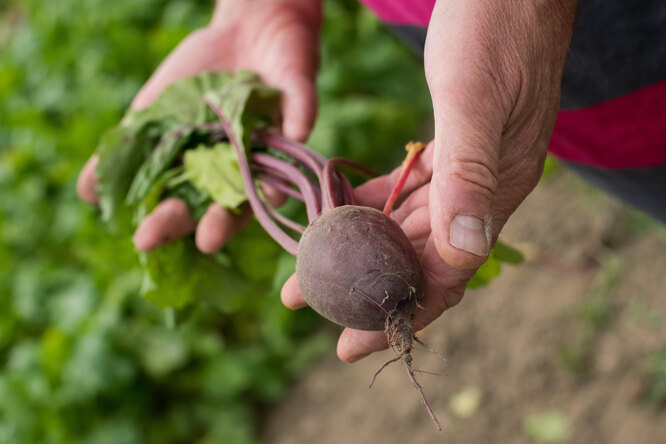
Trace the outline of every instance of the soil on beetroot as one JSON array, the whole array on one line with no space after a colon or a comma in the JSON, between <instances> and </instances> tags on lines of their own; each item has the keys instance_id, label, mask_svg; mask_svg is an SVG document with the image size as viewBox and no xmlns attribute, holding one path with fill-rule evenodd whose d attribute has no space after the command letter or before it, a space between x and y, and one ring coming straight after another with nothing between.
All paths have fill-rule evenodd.
<instances>
[{"instance_id":1,"label":"soil on beetroot","mask_svg":"<svg viewBox=\"0 0 666 444\"><path fill-rule=\"evenodd\" d=\"M567 172L560 172L537 188L517 212L502 234L504 240L522 249L528 256L527 263L517 267L505 267L500 277L485 289L470 291L462 301L422 333L422 339L447 358L445 364L429 352L417 351L414 358L416 368L442 373L439 377L421 373L419 377L432 407L442 424L443 432L438 434L400 364L385 369L370 390L367 386L374 372L394 354L390 351L378 353L350 366L336 360L333 350L295 385L289 396L266 415L263 440L269 444L336 443L508 443L553 442L594 444L625 443L648 444L663 443L666 436L666 410L650 408L645 401L655 387L645 363L648 356L666 347L666 229L651 223L604 195L589 188ZM541 424L543 436L527 431L530 419L548 412L556 412L556 425Z\"/></svg>"}]
</instances>

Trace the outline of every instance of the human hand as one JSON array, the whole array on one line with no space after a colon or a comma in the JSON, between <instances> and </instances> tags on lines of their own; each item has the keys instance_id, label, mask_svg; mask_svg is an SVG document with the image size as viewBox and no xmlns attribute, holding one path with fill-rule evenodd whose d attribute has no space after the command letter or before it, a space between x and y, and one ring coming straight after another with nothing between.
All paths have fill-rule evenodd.
<instances>
[{"instance_id":1,"label":"human hand","mask_svg":"<svg viewBox=\"0 0 666 444\"><path fill-rule=\"evenodd\" d=\"M427 149L409 181L408 197L393 214L420 255L426 284L424 298L414 316L414 331L420 330L462 299L467 282L486 259L493 244L507 220L539 180L558 107L561 74L575 14L576 0L561 2L500 1L482 2L438 1L433 12L426 41L425 68L434 108L435 140ZM385 333L344 329L338 343L338 356L344 361L352 362L388 346ZM399 174L396 170L390 175L372 180L356 191L360 204L381 208ZM292 309L305 306L293 276L285 284L282 294L283 303Z\"/></svg>"},{"instance_id":2,"label":"human hand","mask_svg":"<svg viewBox=\"0 0 666 444\"><path fill-rule=\"evenodd\" d=\"M307 138L314 122L317 104L314 82L318 59L318 41L321 18L320 2L308 0L239 0L219 2L209 26L192 33L167 57L136 96L131 105L132 109L141 109L150 105L159 95L164 88L180 79L208 71L234 71L245 69L255 72L268 84L283 91L282 116L282 132L289 138L300 140ZM198 223L191 216L184 202L177 199L168 199L159 204L154 211L142 220L134 235L134 243L139 250L148 251L196 231L195 240L199 249L206 253L217 251L252 218L248 204L242 207L239 215L213 203ZM81 171L77 185L77 191L83 200L94 204L98 202L95 171L98 156L92 156ZM272 205L276 205L284 196L269 187L264 187L265 195Z\"/></svg>"},{"instance_id":3,"label":"human hand","mask_svg":"<svg viewBox=\"0 0 666 444\"><path fill-rule=\"evenodd\" d=\"M425 50L425 71L434 107L435 141L432 186L429 193L431 208L430 216L435 248L443 259L453 267L466 268L477 267L483 263L493 242L510 216L539 181L559 105L561 76L575 16L577 0L549 0L536 2L529 0L466 2L445 0L437 2L432 15Z\"/></svg>"}]
</instances>

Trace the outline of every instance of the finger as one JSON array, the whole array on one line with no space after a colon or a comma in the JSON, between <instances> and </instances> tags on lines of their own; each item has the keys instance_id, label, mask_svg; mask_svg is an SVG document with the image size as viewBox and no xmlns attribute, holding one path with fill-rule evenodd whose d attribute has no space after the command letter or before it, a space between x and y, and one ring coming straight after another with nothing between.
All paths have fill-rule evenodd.
<instances>
[{"instance_id":1,"label":"finger","mask_svg":"<svg viewBox=\"0 0 666 444\"><path fill-rule=\"evenodd\" d=\"M426 287L423 299L415 311L413 325L415 332L419 331L436 319L447 309L458 303L461 299L466 282L474 271L455 269L449 266L440 258L435 249L434 240L431 239L425 249L423 264L426 275ZM342 333L338 341L337 353L340 360L351 363L359 360L371 354L388 348L388 342L384 331L364 331L346 328ZM432 273L437 273L437 279L430 279Z\"/></svg>"},{"instance_id":2,"label":"finger","mask_svg":"<svg viewBox=\"0 0 666 444\"><path fill-rule=\"evenodd\" d=\"M381 331L367 331L357 330L349 328L345 328L339 338L337 346L337 354L340 360L350 363L357 361L365 357L374 352L383 350L388 348L388 344L385 332Z\"/></svg>"},{"instance_id":3,"label":"finger","mask_svg":"<svg viewBox=\"0 0 666 444\"><path fill-rule=\"evenodd\" d=\"M421 264L425 279L424 296L414 313L413 324L414 331L419 331L436 319L446 310L454 306L462 299L466 284L474 273L475 269L464 269L451 267L440 257L436 249L433 236L429 236L421 256Z\"/></svg>"},{"instance_id":4,"label":"finger","mask_svg":"<svg viewBox=\"0 0 666 444\"><path fill-rule=\"evenodd\" d=\"M246 204L241 206L239 213L235 213L223 207L216 203L212 203L209 207L197 226L195 237L195 242L200 251L204 253L212 253L221 249L225 244L251 221L252 217L252 212L250 207Z\"/></svg>"},{"instance_id":5,"label":"finger","mask_svg":"<svg viewBox=\"0 0 666 444\"><path fill-rule=\"evenodd\" d=\"M235 212L223 207L216 203L212 203L197 225L195 236L195 242L200 251L207 254L218 251L239 232L252 220L252 211L248 203L241 206L238 212ZM263 195L271 206L277 208L285 203L287 196L272 186L262 183L261 188Z\"/></svg>"},{"instance_id":6,"label":"finger","mask_svg":"<svg viewBox=\"0 0 666 444\"><path fill-rule=\"evenodd\" d=\"M318 60L319 44L318 40L320 15L319 8L314 1L307 7L312 9L313 15L305 20L302 11L290 10L283 16L285 32L275 33L271 36L271 49L260 55L260 60L254 60L254 65L260 68L258 71L267 84L282 91L282 132L287 137L302 141L307 139L314 123L317 109L317 100L315 82Z\"/></svg>"},{"instance_id":7,"label":"finger","mask_svg":"<svg viewBox=\"0 0 666 444\"><path fill-rule=\"evenodd\" d=\"M480 266L485 260L490 250L492 226L491 213L498 180L499 156L503 125L501 106L493 102L492 83L482 76L478 79L473 76L451 75L430 83L435 120L435 149L433 161L433 173L430 191L431 220L436 249L441 257L453 267L470 268Z\"/></svg>"},{"instance_id":8,"label":"finger","mask_svg":"<svg viewBox=\"0 0 666 444\"><path fill-rule=\"evenodd\" d=\"M274 208L278 208L285 204L288 198L286 194L282 192L275 187L269 184L262 182L260 186L263 194L269 205Z\"/></svg>"},{"instance_id":9,"label":"finger","mask_svg":"<svg viewBox=\"0 0 666 444\"><path fill-rule=\"evenodd\" d=\"M96 190L96 188L98 181L95 170L99 160L99 156L95 154L96 155L91 156L82 169L77 180L76 188L79 196L85 202L96 205L100 202Z\"/></svg>"},{"instance_id":10,"label":"finger","mask_svg":"<svg viewBox=\"0 0 666 444\"><path fill-rule=\"evenodd\" d=\"M211 70L220 71L228 67L228 61L225 57L221 57L219 52L215 49L225 38L222 30L214 30L210 28L205 28L193 32L184 39L169 55L161 64L135 97L131 105L131 109L143 109L153 103L165 88L178 80L196 75L202 72Z\"/></svg>"},{"instance_id":11,"label":"finger","mask_svg":"<svg viewBox=\"0 0 666 444\"><path fill-rule=\"evenodd\" d=\"M286 307L293 310L302 308L308 305L303 298L298 287L297 281L296 274L289 277L283 286L281 292L281 300L283 304Z\"/></svg>"},{"instance_id":12,"label":"finger","mask_svg":"<svg viewBox=\"0 0 666 444\"><path fill-rule=\"evenodd\" d=\"M402 204L391 213L391 216L397 221L402 224L404 220L410 216L415 211L419 208L428 206L430 184L426 183L419 188L411 192L406 198ZM430 224L428 221L428 228Z\"/></svg>"},{"instance_id":13,"label":"finger","mask_svg":"<svg viewBox=\"0 0 666 444\"><path fill-rule=\"evenodd\" d=\"M133 240L136 248L142 251L149 251L193 232L196 226L196 222L190 215L186 204L180 200L173 197L162 202L146 217L141 222L135 232Z\"/></svg>"},{"instance_id":14,"label":"finger","mask_svg":"<svg viewBox=\"0 0 666 444\"><path fill-rule=\"evenodd\" d=\"M402 165L387 175L384 175L371 180L356 188L354 192L358 205L367 206L380 209L384 206L402 171ZM430 180L432 173L432 165L434 150L432 141L427 147L414 166L408 177L401 193L402 198L408 195L414 190ZM402 201L399 199L398 204Z\"/></svg>"},{"instance_id":15,"label":"finger","mask_svg":"<svg viewBox=\"0 0 666 444\"><path fill-rule=\"evenodd\" d=\"M305 141L313 127L316 116L317 104L316 92L313 80L303 76L294 79L287 84L283 90L283 132L286 137L301 141Z\"/></svg>"},{"instance_id":16,"label":"finger","mask_svg":"<svg viewBox=\"0 0 666 444\"><path fill-rule=\"evenodd\" d=\"M430 237L431 232L430 227L430 217L429 208L426 206L422 206L412 211L401 223L401 227L408 238L413 247L420 257L422 256L427 241Z\"/></svg>"}]
</instances>

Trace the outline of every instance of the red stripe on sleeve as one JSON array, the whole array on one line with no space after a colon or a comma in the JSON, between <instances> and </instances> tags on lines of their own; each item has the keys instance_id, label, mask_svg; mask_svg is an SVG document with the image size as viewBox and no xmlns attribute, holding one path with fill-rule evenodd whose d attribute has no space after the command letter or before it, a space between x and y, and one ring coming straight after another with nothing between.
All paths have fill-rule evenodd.
<instances>
[{"instance_id":1,"label":"red stripe on sleeve","mask_svg":"<svg viewBox=\"0 0 666 444\"><path fill-rule=\"evenodd\" d=\"M409 1L391 0L361 0L359 1L373 11L381 20L392 24L403 25L408 25L427 26L430 20L431 14L435 4L435 0L413 0Z\"/></svg>"},{"instance_id":2,"label":"red stripe on sleeve","mask_svg":"<svg viewBox=\"0 0 666 444\"><path fill-rule=\"evenodd\" d=\"M641 89L633 93L583 109L563 110L559 112L549 148L552 154L563 159L598 167L613 168L638 168L666 164L666 79Z\"/></svg>"}]
</instances>

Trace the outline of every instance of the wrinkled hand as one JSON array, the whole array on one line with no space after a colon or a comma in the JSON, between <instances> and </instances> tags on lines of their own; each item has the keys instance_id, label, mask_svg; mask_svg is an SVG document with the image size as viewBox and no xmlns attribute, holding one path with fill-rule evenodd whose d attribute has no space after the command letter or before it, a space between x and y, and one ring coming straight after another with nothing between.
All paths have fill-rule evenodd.
<instances>
[{"instance_id":1,"label":"wrinkled hand","mask_svg":"<svg viewBox=\"0 0 666 444\"><path fill-rule=\"evenodd\" d=\"M150 105L159 95L164 88L180 79L208 71L235 71L245 68L259 74L265 82L283 91L282 130L287 137L299 140L307 138L315 119L317 103L314 82L318 60L318 43L321 15L319 2L307 0L255 0L251 1L220 2L208 27L193 32L167 57L137 95L131 105L132 109L141 109ZM167 199L141 222L134 235L136 248L145 251L151 250L171 241L196 231L196 243L199 249L206 253L217 251L252 218L249 206L244 206L238 215L213 203L198 224L190 215L184 202L177 199ZM82 170L77 185L77 191L82 199L93 204L97 203L95 168L97 157L93 155ZM285 196L264 186L265 195L272 205L277 205Z\"/></svg>"},{"instance_id":2,"label":"wrinkled hand","mask_svg":"<svg viewBox=\"0 0 666 444\"><path fill-rule=\"evenodd\" d=\"M561 74L572 29L577 1L492 0L481 2L463 2L452 0L439 0L434 7L426 42L425 69L433 104L435 128L435 139L422 158L412 178L408 196L393 214L420 254L426 281L425 296L414 318L414 330L418 331L461 300L467 282L486 259L491 247L509 217L538 182L558 109ZM352 362L370 353L388 347L384 333L345 329L338 343L338 355L342 360ZM381 208L397 176L396 172L369 182L356 191L361 204ZM292 277L283 287L282 298L286 306L297 309L305 304Z\"/></svg>"}]
</instances>

